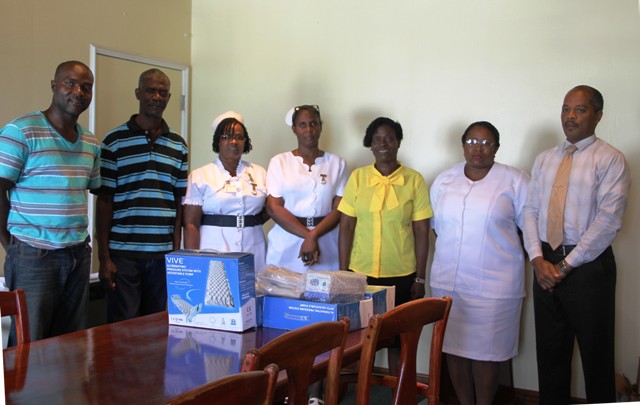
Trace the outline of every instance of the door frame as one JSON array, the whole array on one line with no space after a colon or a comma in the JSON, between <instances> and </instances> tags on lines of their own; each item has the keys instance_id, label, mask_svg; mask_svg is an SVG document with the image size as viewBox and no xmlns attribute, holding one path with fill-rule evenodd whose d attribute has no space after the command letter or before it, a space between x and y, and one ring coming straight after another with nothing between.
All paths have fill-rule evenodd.
<instances>
[{"instance_id":1,"label":"door frame","mask_svg":"<svg viewBox=\"0 0 640 405\"><path fill-rule=\"evenodd\" d=\"M181 135L189 145L188 127L189 128L189 88L190 66L176 63L156 58L133 54L90 44L90 67L94 75L94 80L98 80L99 74L97 70L97 60L98 56L104 56L134 62L180 71L182 82L182 94L180 95L181 111ZM94 244L95 226L95 198L88 198L88 231L91 238L91 244L93 248L93 256L97 256L97 251ZM89 108L89 118L88 129L95 134L96 114L96 103L92 102ZM92 256L91 264L91 272L94 273L94 260ZM94 88L94 101L95 99L95 86Z\"/></svg>"},{"instance_id":2,"label":"door frame","mask_svg":"<svg viewBox=\"0 0 640 405\"><path fill-rule=\"evenodd\" d=\"M181 71L182 85L182 93L180 97L181 109L181 133L186 142L189 143L188 130L189 124L188 120L189 114L189 83L190 67L188 66L160 59L128 53L98 46L90 43L90 66L96 81L99 74L97 70L97 59L99 55L135 62ZM89 110L89 130L95 132L96 108L95 103L91 103Z\"/></svg>"}]
</instances>

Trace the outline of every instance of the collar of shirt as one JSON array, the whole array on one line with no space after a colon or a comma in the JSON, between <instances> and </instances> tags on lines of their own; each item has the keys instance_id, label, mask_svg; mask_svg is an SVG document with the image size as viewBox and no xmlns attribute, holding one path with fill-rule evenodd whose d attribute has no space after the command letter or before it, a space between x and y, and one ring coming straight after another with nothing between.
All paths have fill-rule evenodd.
<instances>
[{"instance_id":1,"label":"collar of shirt","mask_svg":"<svg viewBox=\"0 0 640 405\"><path fill-rule=\"evenodd\" d=\"M142 128L136 123L135 119L138 114L135 114L130 117L129 123L128 121L127 125L132 132L142 134L146 134L146 130ZM161 128L162 130L160 136L164 135L170 132L170 129L168 125L164 119L162 119L161 124Z\"/></svg>"},{"instance_id":2,"label":"collar of shirt","mask_svg":"<svg viewBox=\"0 0 640 405\"><path fill-rule=\"evenodd\" d=\"M582 151L583 150L592 144L596 141L596 135L594 134L574 144L576 146L578 151ZM568 147L568 146L572 144L567 140L565 139L561 146L561 150L563 154L565 153Z\"/></svg>"},{"instance_id":3,"label":"collar of shirt","mask_svg":"<svg viewBox=\"0 0 640 405\"><path fill-rule=\"evenodd\" d=\"M228 184L238 181L242 181L248 184L253 187L254 186L254 182L250 173L248 173L247 167L242 159L240 159L236 170L236 177L231 177L227 170L225 169L223 164L218 157L214 163L220 170L224 177L220 183L219 188L215 191L220 191Z\"/></svg>"}]
</instances>

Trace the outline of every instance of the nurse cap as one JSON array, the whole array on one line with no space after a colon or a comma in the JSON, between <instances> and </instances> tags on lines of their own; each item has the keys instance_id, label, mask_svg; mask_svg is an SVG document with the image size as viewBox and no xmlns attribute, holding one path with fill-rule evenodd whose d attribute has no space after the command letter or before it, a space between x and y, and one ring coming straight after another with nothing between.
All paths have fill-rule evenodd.
<instances>
[{"instance_id":1,"label":"nurse cap","mask_svg":"<svg viewBox=\"0 0 640 405\"><path fill-rule=\"evenodd\" d=\"M219 124L224 120L228 118L233 118L240 122L244 124L243 116L233 111L228 111L224 113L219 115L220 116L215 117L211 125L211 129L212 127L214 134Z\"/></svg>"}]
</instances>

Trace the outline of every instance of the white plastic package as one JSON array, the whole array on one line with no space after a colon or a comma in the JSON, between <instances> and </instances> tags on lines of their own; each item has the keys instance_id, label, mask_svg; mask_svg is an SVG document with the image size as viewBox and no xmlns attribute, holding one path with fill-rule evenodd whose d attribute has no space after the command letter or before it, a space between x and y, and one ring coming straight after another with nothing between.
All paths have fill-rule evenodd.
<instances>
[{"instance_id":1,"label":"white plastic package","mask_svg":"<svg viewBox=\"0 0 640 405\"><path fill-rule=\"evenodd\" d=\"M304 274L297 273L282 267L268 265L264 271L256 274L256 295L264 295L284 297L289 298L300 299L304 291L305 282L305 278Z\"/></svg>"}]
</instances>

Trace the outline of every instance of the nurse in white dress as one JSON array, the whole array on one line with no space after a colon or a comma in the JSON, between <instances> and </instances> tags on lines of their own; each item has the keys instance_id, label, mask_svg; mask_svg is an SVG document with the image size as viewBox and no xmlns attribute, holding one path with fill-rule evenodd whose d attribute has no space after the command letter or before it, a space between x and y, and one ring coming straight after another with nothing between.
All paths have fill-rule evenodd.
<instances>
[{"instance_id":1,"label":"nurse in white dress","mask_svg":"<svg viewBox=\"0 0 640 405\"><path fill-rule=\"evenodd\" d=\"M462 137L462 144L465 160L440 174L433 183L430 191L431 205L434 212L432 226L436 235L434 258L430 276L432 295L438 297L448 295L453 297L453 303L446 329L443 348L446 355L448 368L460 404L492 404L498 384L500 363L517 355L521 307L524 294L524 253L518 232L523 226L522 210L526 199L529 175L521 170L493 161L499 146L499 133L493 125L487 122L476 122L469 126Z\"/></svg>"},{"instance_id":2,"label":"nurse in white dress","mask_svg":"<svg viewBox=\"0 0 640 405\"><path fill-rule=\"evenodd\" d=\"M262 225L268 218L265 208L267 194L266 185L266 172L264 168L241 159L242 154L247 153L252 149L251 141L243 121L243 117L235 112L230 111L215 118L212 125L214 131L213 140L213 151L218 154L215 161L193 171L189 176L187 193L183 201L184 209L184 246L188 249L212 249L224 252L246 252L253 253L256 273L262 271L265 265L266 244Z\"/></svg>"},{"instance_id":3,"label":"nurse in white dress","mask_svg":"<svg viewBox=\"0 0 640 405\"><path fill-rule=\"evenodd\" d=\"M303 105L292 108L284 119L298 139L298 147L294 150L279 154L271 159L267 174L267 187L269 195L267 201L267 211L276 224L268 235L267 263L301 273L305 272L309 269L320 270L339 270L338 245L338 225L340 214L337 210L348 176L345 160L338 156L319 149L319 140L322 129L319 107L310 105Z\"/></svg>"}]
</instances>

